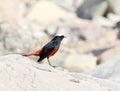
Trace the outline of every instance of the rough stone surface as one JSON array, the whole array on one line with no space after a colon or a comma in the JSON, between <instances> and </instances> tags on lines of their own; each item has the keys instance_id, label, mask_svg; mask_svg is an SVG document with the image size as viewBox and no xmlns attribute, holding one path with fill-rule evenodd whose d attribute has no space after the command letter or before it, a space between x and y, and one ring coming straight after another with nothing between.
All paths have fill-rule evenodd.
<instances>
[{"instance_id":1,"label":"rough stone surface","mask_svg":"<svg viewBox=\"0 0 120 91\"><path fill-rule=\"evenodd\" d=\"M118 82L120 81L120 69L119 71L120 67L119 64L120 66L120 56L119 55L115 55L117 56L114 56L111 58L107 60L106 61L106 62L100 65L94 70L90 73L91 75L99 78L110 79L111 79Z\"/></svg>"},{"instance_id":2,"label":"rough stone surface","mask_svg":"<svg viewBox=\"0 0 120 91\"><path fill-rule=\"evenodd\" d=\"M41 64L37 64L37 63L22 56L18 55L7 55L5 56L0 56L0 79L1 77L0 86L0 90L3 91L41 91L79 91L100 91L120 91L119 83L115 82L113 82L110 80L106 80L102 79L94 78L90 76L84 75L77 73L71 73L67 71L63 70L54 69L49 66Z\"/></svg>"}]
</instances>

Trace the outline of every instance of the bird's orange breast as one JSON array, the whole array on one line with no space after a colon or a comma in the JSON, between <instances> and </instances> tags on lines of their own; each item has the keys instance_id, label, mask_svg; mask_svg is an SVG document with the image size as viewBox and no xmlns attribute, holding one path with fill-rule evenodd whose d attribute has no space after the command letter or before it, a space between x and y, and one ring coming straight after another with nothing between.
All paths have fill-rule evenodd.
<instances>
[{"instance_id":1,"label":"bird's orange breast","mask_svg":"<svg viewBox=\"0 0 120 91\"><path fill-rule=\"evenodd\" d=\"M57 49L55 47L49 55L50 56L54 55L57 51Z\"/></svg>"}]
</instances>

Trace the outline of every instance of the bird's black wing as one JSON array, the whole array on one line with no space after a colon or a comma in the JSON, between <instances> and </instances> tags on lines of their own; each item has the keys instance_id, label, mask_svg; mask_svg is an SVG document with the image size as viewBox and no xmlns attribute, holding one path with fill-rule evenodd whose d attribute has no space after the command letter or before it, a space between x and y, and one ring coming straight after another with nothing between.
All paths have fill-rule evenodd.
<instances>
[{"instance_id":1,"label":"bird's black wing","mask_svg":"<svg viewBox=\"0 0 120 91\"><path fill-rule=\"evenodd\" d=\"M52 41L50 42L43 47L40 55L40 59L37 61L41 61L45 58L48 57L50 53L54 50L55 46L53 42Z\"/></svg>"}]
</instances>

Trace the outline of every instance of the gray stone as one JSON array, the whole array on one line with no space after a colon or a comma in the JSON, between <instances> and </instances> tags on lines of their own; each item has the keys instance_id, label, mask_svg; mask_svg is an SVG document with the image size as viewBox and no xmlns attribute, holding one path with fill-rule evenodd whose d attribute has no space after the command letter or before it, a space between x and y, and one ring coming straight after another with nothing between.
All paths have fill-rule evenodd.
<instances>
[{"instance_id":1,"label":"gray stone","mask_svg":"<svg viewBox=\"0 0 120 91\"><path fill-rule=\"evenodd\" d=\"M120 82L120 69L119 71L120 67L119 64L120 66L120 56L119 55L115 55L117 56L114 56L111 58L107 60L105 60L107 61L96 68L96 69L89 73L92 75L92 76L100 78L109 79L119 82Z\"/></svg>"},{"instance_id":2,"label":"gray stone","mask_svg":"<svg viewBox=\"0 0 120 91\"><path fill-rule=\"evenodd\" d=\"M108 3L104 0L84 0L84 3L78 8L77 13L79 17L87 19L91 19L91 18L104 15L108 7Z\"/></svg>"},{"instance_id":3,"label":"gray stone","mask_svg":"<svg viewBox=\"0 0 120 91\"><path fill-rule=\"evenodd\" d=\"M102 53L99 57L97 61L98 64L105 63L103 62L107 61L117 55L120 55L120 47L118 46L115 47L110 49Z\"/></svg>"}]
</instances>

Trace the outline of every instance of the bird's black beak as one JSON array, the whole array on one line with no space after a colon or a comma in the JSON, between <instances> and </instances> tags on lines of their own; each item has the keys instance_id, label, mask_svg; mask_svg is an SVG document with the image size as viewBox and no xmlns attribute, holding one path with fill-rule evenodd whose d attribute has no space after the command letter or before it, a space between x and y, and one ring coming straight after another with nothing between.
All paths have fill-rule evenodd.
<instances>
[{"instance_id":1,"label":"bird's black beak","mask_svg":"<svg viewBox=\"0 0 120 91\"><path fill-rule=\"evenodd\" d=\"M67 38L65 35L64 38Z\"/></svg>"}]
</instances>

